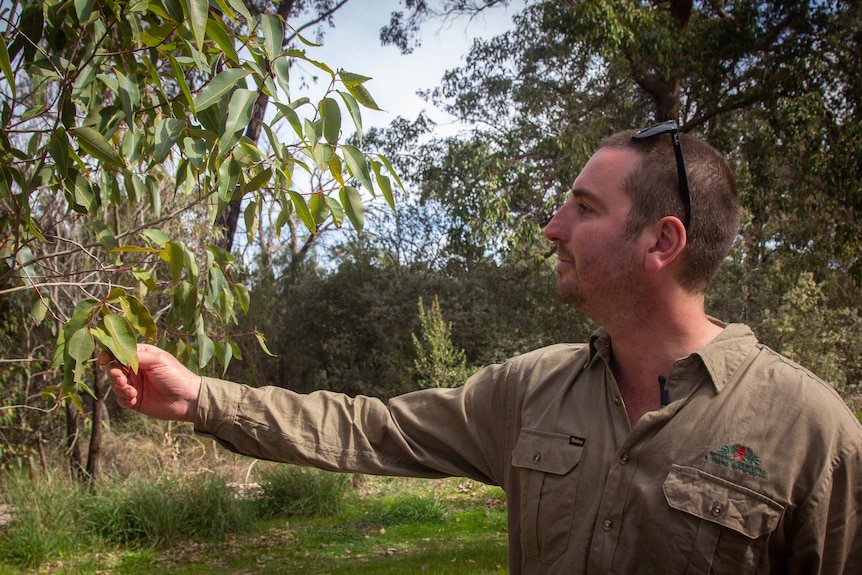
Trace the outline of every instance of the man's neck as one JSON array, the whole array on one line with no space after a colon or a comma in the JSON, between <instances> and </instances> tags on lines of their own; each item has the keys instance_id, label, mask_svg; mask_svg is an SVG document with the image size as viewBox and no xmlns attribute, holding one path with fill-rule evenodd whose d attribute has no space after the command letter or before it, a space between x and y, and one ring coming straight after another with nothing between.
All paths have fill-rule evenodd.
<instances>
[{"instance_id":1,"label":"man's neck","mask_svg":"<svg viewBox=\"0 0 862 575\"><path fill-rule=\"evenodd\" d=\"M658 409L661 403L659 377L667 377L674 362L705 346L721 332L722 328L711 321L705 314L701 305L695 300L692 305L678 306L674 309L663 309L658 305L649 312L639 313L605 327L611 337L611 367L623 396L632 426L647 412Z\"/></svg>"}]
</instances>

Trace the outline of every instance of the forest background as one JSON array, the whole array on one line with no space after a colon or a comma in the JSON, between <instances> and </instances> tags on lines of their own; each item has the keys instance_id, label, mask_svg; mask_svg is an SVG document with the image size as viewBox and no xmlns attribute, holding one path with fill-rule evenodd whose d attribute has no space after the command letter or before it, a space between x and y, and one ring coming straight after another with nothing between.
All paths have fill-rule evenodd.
<instances>
[{"instance_id":1,"label":"forest background","mask_svg":"<svg viewBox=\"0 0 862 575\"><path fill-rule=\"evenodd\" d=\"M737 240L707 297L710 315L751 325L762 341L828 379L857 411L862 367L862 168L858 157L862 144L862 8L856 2L530 0L518 5L507 33L474 41L461 66L449 71L424 98L462 123L457 132L441 136L428 116L395 119L387 128L363 129L363 111L377 108L369 78L314 59L315 42L340 33L327 25L347 0L203 1L22 0L0 7L0 420L0 466L46 470L61 461L74 476L90 481L101 473L102 432L125 415L114 407L94 358L100 346L134 367L134 341L156 341L201 373L304 392L323 389L386 397L427 386L456 385L474 368L550 343L585 340L596 326L554 296L554 251L540 233L599 140L614 131L671 119L724 152L737 176L745 214ZM400 0L379 38L406 53L415 48L423 27L508 7L506 0ZM316 96L290 98L300 84Z\"/></svg>"}]
</instances>

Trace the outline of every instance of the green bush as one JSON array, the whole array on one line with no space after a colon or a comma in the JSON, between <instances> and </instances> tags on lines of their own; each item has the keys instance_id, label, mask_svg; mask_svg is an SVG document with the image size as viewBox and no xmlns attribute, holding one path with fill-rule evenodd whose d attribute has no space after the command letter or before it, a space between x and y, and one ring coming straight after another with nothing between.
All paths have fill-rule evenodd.
<instances>
[{"instance_id":1,"label":"green bush","mask_svg":"<svg viewBox=\"0 0 862 575\"><path fill-rule=\"evenodd\" d=\"M259 482L261 491L255 502L262 517L322 517L331 516L342 510L352 493L349 475L287 465L274 465L261 470Z\"/></svg>"}]
</instances>

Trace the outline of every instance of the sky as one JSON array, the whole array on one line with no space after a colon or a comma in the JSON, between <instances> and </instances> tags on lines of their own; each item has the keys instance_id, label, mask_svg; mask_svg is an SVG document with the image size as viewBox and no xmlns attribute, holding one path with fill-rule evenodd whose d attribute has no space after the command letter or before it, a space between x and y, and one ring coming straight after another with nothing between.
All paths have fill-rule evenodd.
<instances>
[{"instance_id":1,"label":"sky","mask_svg":"<svg viewBox=\"0 0 862 575\"><path fill-rule=\"evenodd\" d=\"M503 32L512 25L511 19L523 3L519 0L513 1L510 6L487 10L472 19L465 17L451 19L447 22L435 21L426 22L421 31L421 46L408 55L402 55L396 46L381 46L379 38L380 28L389 22L390 13L399 7L397 0L352 0L334 14L334 28L326 28L322 47L304 47L309 57L325 62L334 69L342 69L373 78L365 85L383 112L364 109L362 113L364 128L386 126L399 115L412 120L424 109L439 126L440 130L456 130L453 119L418 96L416 91L432 89L437 86L445 71L462 65L474 37L489 38ZM306 65L305 69L313 71L313 67Z\"/></svg>"}]
</instances>

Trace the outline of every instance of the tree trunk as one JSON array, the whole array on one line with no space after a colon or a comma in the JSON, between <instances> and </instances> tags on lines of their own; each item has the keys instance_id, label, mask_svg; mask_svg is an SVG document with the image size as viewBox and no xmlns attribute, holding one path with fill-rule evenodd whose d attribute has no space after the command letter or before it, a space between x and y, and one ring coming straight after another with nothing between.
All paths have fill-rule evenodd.
<instances>
[{"instance_id":1,"label":"tree trunk","mask_svg":"<svg viewBox=\"0 0 862 575\"><path fill-rule=\"evenodd\" d=\"M94 379L93 390L95 397L93 398L92 427L91 436L89 444L86 470L88 479L91 483L96 480L100 469L100 464L102 444L102 430L105 410L104 403L104 386L97 368L94 365Z\"/></svg>"},{"instance_id":2,"label":"tree trunk","mask_svg":"<svg viewBox=\"0 0 862 575\"><path fill-rule=\"evenodd\" d=\"M85 475L82 462L79 439L79 413L75 407L70 401L65 401L66 428L66 447L69 459L69 468L71 476L77 480L82 480Z\"/></svg>"}]
</instances>

